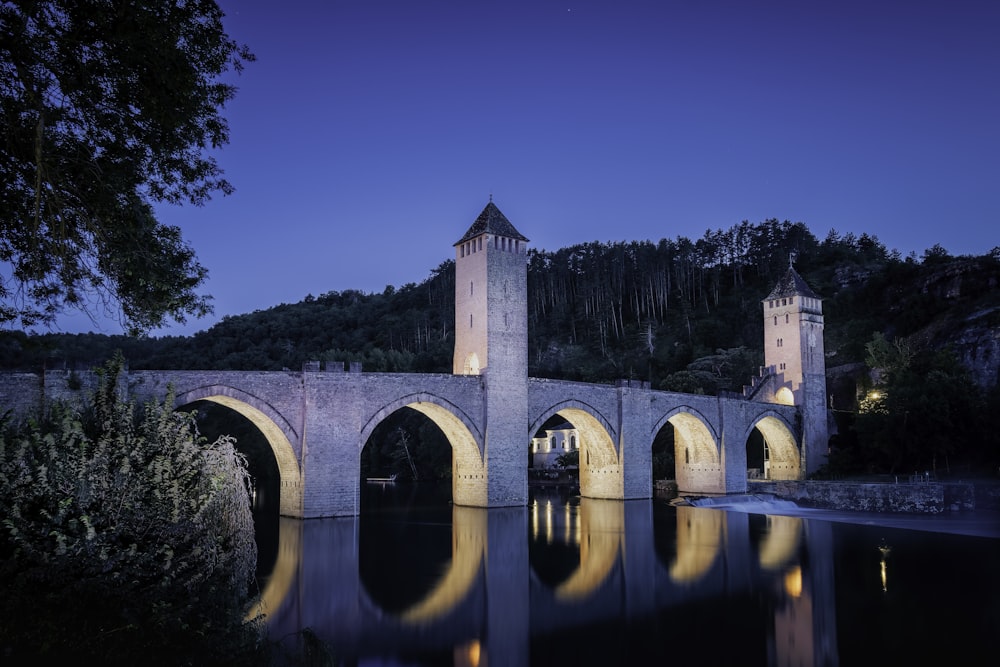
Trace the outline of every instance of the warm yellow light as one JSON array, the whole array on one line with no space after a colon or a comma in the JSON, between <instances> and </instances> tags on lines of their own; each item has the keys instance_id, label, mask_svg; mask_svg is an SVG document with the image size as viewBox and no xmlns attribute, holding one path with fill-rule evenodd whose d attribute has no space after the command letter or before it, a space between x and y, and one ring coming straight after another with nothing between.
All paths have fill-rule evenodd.
<instances>
[{"instance_id":1,"label":"warm yellow light","mask_svg":"<svg viewBox=\"0 0 1000 667\"><path fill-rule=\"evenodd\" d=\"M794 405L794 393L787 387L782 387L776 392L775 397L776 402L785 405Z\"/></svg>"},{"instance_id":2,"label":"warm yellow light","mask_svg":"<svg viewBox=\"0 0 1000 667\"><path fill-rule=\"evenodd\" d=\"M880 565L880 575L883 593L887 591L887 560L891 552L891 547L887 545L883 542L878 548L881 554Z\"/></svg>"},{"instance_id":3,"label":"warm yellow light","mask_svg":"<svg viewBox=\"0 0 1000 667\"><path fill-rule=\"evenodd\" d=\"M537 539L539 532L538 502L536 499L532 504L532 535L533 539Z\"/></svg>"},{"instance_id":4,"label":"warm yellow light","mask_svg":"<svg viewBox=\"0 0 1000 667\"><path fill-rule=\"evenodd\" d=\"M481 649L479 641L474 639L467 644L456 646L454 650L455 662L456 667L478 667L480 664Z\"/></svg>"},{"instance_id":5,"label":"warm yellow light","mask_svg":"<svg viewBox=\"0 0 1000 667\"><path fill-rule=\"evenodd\" d=\"M547 500L545 508L546 534L546 542L550 545L553 541L553 506L551 500Z\"/></svg>"},{"instance_id":6,"label":"warm yellow light","mask_svg":"<svg viewBox=\"0 0 1000 667\"><path fill-rule=\"evenodd\" d=\"M800 566L796 566L788 572L787 572L784 578L784 587L789 596L797 599L802 593L802 572Z\"/></svg>"},{"instance_id":7,"label":"warm yellow light","mask_svg":"<svg viewBox=\"0 0 1000 667\"><path fill-rule=\"evenodd\" d=\"M882 397L881 396L880 392L876 391L872 391L869 395L869 398L873 400L878 400Z\"/></svg>"}]
</instances>

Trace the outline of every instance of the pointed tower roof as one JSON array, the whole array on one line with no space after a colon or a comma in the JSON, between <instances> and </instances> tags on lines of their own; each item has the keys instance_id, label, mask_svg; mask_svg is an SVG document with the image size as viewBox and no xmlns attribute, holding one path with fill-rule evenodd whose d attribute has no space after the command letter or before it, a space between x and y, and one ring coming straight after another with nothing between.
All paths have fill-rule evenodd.
<instances>
[{"instance_id":1,"label":"pointed tower roof","mask_svg":"<svg viewBox=\"0 0 1000 667\"><path fill-rule=\"evenodd\" d=\"M457 246L472 238L477 237L485 233L511 238L527 242L527 238L520 234L492 201L492 198L472 225L464 235L453 245Z\"/></svg>"},{"instance_id":2,"label":"pointed tower roof","mask_svg":"<svg viewBox=\"0 0 1000 667\"><path fill-rule=\"evenodd\" d=\"M791 263L790 263L787 271L764 301L772 299L797 295L818 299L820 298L808 285L800 275L795 270Z\"/></svg>"}]
</instances>

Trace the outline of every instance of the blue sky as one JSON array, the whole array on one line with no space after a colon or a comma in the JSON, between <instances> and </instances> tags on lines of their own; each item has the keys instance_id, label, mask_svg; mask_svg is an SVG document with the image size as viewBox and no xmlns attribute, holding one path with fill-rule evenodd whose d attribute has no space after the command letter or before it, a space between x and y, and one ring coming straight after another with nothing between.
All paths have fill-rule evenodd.
<instances>
[{"instance_id":1,"label":"blue sky","mask_svg":"<svg viewBox=\"0 0 1000 667\"><path fill-rule=\"evenodd\" d=\"M821 240L830 231L873 234L905 255L940 243L953 254L985 254L1000 241L1000 1L709 0L691 1L351 0L313 1L222 0L228 32L258 56L235 81L241 90L226 109L232 142L216 155L237 192L201 207L160 207L161 220L180 227L211 275L204 290L214 296L215 316L155 333L189 335L226 315L246 313L334 290L376 291L426 279L492 197L535 248L552 250L579 242L699 238L707 231L770 218L804 222ZM66 318L63 330L97 330L81 318Z\"/></svg>"}]
</instances>

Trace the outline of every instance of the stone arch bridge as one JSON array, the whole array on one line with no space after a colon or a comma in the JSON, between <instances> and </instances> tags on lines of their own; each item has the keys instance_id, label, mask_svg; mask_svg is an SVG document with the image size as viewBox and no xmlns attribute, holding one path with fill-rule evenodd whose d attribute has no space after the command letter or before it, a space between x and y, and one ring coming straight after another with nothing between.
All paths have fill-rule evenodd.
<instances>
[{"instance_id":1,"label":"stone arch bridge","mask_svg":"<svg viewBox=\"0 0 1000 667\"><path fill-rule=\"evenodd\" d=\"M452 494L455 505L478 507L527 504L527 448L532 436L551 417L559 415L574 425L579 435L581 496L604 499L635 499L652 497L652 443L662 428L674 427L676 477L680 491L700 493L738 493L747 490L746 442L755 428L762 432L769 449L771 479L801 479L807 467L798 407L759 400L764 393L755 388L753 400L739 396L716 397L649 390L643 383L628 381L605 385L527 378L528 421L520 441L489 442L486 403L489 375L363 373L354 365L346 373L342 364L310 362L302 371L130 371L121 378L123 392L137 401L162 400L172 387L177 408L201 399L218 403L245 416L258 427L271 446L280 474L280 514L300 518L358 515L359 509L361 452L376 426L394 412L406 406L424 414L442 430L453 448ZM83 390L97 382L92 374L50 370L43 373L6 373L0 376L0 407L24 412L52 399L79 400ZM510 448L524 455L488 457L489 447ZM506 491L500 503L487 490L499 486Z\"/></svg>"}]
</instances>

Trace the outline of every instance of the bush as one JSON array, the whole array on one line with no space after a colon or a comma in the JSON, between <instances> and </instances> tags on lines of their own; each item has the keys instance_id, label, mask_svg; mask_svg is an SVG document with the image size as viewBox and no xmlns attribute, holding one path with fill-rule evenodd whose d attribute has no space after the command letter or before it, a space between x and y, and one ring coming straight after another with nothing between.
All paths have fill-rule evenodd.
<instances>
[{"instance_id":1,"label":"bush","mask_svg":"<svg viewBox=\"0 0 1000 667\"><path fill-rule=\"evenodd\" d=\"M123 362L118 358L102 369L102 380L90 406L78 409L63 404L51 405L46 415L19 425L5 424L0 439L0 516L4 517L0 541L0 582L5 593L0 603L0 649L7 659L26 662L41 659L99 660L105 664L211 664L246 662L260 636L257 621L244 622L256 557L246 464L227 436L209 444L198 433L193 414L174 412L171 394L163 403L151 402L140 408L118 397L118 376Z\"/></svg>"}]
</instances>

